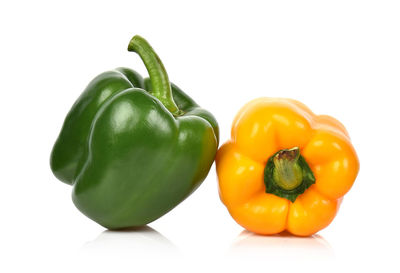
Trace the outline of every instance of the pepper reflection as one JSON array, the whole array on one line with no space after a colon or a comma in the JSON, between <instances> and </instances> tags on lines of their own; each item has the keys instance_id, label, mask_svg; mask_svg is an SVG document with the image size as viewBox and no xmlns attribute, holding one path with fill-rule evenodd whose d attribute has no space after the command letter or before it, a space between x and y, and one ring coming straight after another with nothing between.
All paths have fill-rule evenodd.
<instances>
[{"instance_id":1,"label":"pepper reflection","mask_svg":"<svg viewBox=\"0 0 400 273\"><path fill-rule=\"evenodd\" d=\"M158 254L158 255L163 256L175 255L179 253L178 249L174 244L161 234L159 232L148 226L137 228L131 228L117 231L107 230L103 231L97 238L84 244L80 250L85 254L93 254L103 256L102 254L106 255L123 256L130 256L135 255L136 258L140 257L146 259Z\"/></svg>"},{"instance_id":2,"label":"pepper reflection","mask_svg":"<svg viewBox=\"0 0 400 273\"><path fill-rule=\"evenodd\" d=\"M330 245L322 236L316 234L308 237L296 237L287 232L282 233L272 236L264 236L255 234L245 230L239 234L236 241L232 245L229 250L228 254L234 256L240 256L244 258L261 258L266 257L270 258L287 260L288 259L305 259L326 258L330 258L335 256L333 248Z\"/></svg>"}]
</instances>

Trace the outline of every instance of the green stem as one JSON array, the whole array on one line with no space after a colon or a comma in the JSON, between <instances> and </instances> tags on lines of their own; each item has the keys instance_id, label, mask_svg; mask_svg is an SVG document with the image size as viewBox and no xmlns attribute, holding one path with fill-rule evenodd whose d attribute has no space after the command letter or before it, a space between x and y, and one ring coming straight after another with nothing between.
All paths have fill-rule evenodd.
<instances>
[{"instance_id":1,"label":"green stem","mask_svg":"<svg viewBox=\"0 0 400 273\"><path fill-rule=\"evenodd\" d=\"M305 160L301 155L298 147L293 147L295 148L281 150L271 156L267 162L264 172L264 182L266 186L266 192L271 193L277 196L282 197L294 202L299 195L301 194L315 182L315 178L309 166Z\"/></svg>"},{"instance_id":2,"label":"green stem","mask_svg":"<svg viewBox=\"0 0 400 273\"><path fill-rule=\"evenodd\" d=\"M141 58L144 63L149 74L152 86L152 95L159 99L166 108L174 115L179 115L180 111L173 99L171 87L169 79L165 68L160 59L151 46L145 39L138 35L135 35L131 40L128 47L128 51L132 52L136 52Z\"/></svg>"}]
</instances>

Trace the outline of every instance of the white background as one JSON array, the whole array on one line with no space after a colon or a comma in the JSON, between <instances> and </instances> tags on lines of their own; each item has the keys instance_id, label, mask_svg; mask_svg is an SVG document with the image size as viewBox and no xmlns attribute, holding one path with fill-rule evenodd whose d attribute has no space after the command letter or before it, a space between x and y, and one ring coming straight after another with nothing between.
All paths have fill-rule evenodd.
<instances>
[{"instance_id":1,"label":"white background","mask_svg":"<svg viewBox=\"0 0 400 273\"><path fill-rule=\"evenodd\" d=\"M64 1L16 1L1 1L0 8L0 131L0 193L1 223L0 230L0 272L145 272L149 271L166 272L253 272L296 272L365 270L398 271L400 169L399 89L400 85L400 1L197 1ZM302 101L316 113L333 115L347 127L360 159L361 169L353 188L346 196L337 217L329 227L310 238L278 237L261 237L247 233L233 221L219 199L214 165L200 188L172 211L142 230L133 232L110 232L83 216L74 206L70 198L71 187L58 181L52 174L49 167L50 152L68 110L90 80L99 73L120 66L130 67L146 75L144 67L137 55L125 50L133 34L141 34L152 44L165 64L171 79L203 106L215 114L221 129L221 144L229 138L231 122L236 113L247 101L262 96L289 97Z\"/></svg>"}]
</instances>

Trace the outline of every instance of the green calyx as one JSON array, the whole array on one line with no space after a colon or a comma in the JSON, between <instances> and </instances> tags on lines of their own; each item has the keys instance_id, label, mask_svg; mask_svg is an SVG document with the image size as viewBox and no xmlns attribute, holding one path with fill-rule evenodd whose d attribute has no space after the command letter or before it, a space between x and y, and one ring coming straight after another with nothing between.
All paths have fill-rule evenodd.
<instances>
[{"instance_id":1,"label":"green calyx","mask_svg":"<svg viewBox=\"0 0 400 273\"><path fill-rule=\"evenodd\" d=\"M135 52L139 55L144 63L149 74L153 90L152 91L152 95L159 99L164 106L175 116L178 116L182 114L182 110L181 112L174 101L172 94L171 85L165 68L159 57L149 43L142 37L136 34L129 43L128 47L128 51Z\"/></svg>"},{"instance_id":2,"label":"green calyx","mask_svg":"<svg viewBox=\"0 0 400 273\"><path fill-rule=\"evenodd\" d=\"M282 149L270 157L267 162L264 172L264 181L266 188L266 192L273 194L279 197L285 198L292 202L294 202L299 195L305 192L305 190L315 183L315 178L309 166L302 155L300 154L300 150L297 146L291 149Z\"/></svg>"}]
</instances>

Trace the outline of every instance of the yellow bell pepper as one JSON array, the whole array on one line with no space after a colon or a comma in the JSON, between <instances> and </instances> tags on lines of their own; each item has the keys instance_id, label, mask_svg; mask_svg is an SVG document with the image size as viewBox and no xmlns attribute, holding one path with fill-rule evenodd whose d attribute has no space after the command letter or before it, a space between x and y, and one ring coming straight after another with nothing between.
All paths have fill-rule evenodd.
<instances>
[{"instance_id":1,"label":"yellow bell pepper","mask_svg":"<svg viewBox=\"0 0 400 273\"><path fill-rule=\"evenodd\" d=\"M342 199L352 186L359 170L359 161L346 130L340 122L330 116L316 115L302 103L289 99L261 98L252 101L243 107L234 120L231 133L232 139L223 145L217 153L216 162L220 198L236 222L248 230L260 234L275 234L286 230L295 235L302 236L309 236L328 226L335 217Z\"/></svg>"}]
</instances>

